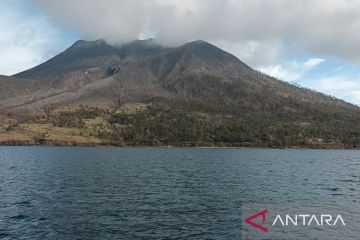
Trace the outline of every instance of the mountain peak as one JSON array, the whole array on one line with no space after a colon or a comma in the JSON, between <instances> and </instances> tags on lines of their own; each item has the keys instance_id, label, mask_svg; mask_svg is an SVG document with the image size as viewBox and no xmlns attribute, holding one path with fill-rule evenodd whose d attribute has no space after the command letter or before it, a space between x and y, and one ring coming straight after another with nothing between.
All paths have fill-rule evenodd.
<instances>
[{"instance_id":1,"label":"mountain peak","mask_svg":"<svg viewBox=\"0 0 360 240\"><path fill-rule=\"evenodd\" d=\"M76 41L71 47L80 48L88 48L96 46L105 45L107 45L106 41L102 39L99 39L94 41L80 40Z\"/></svg>"},{"instance_id":2,"label":"mountain peak","mask_svg":"<svg viewBox=\"0 0 360 240\"><path fill-rule=\"evenodd\" d=\"M206 41L202 40L197 40L195 41L189 42L180 47L179 46L179 50L183 52L187 52L192 55L197 57L204 63L210 64L214 67L219 67L225 69L229 69L230 66L236 72L250 69L251 68L233 55Z\"/></svg>"},{"instance_id":3,"label":"mountain peak","mask_svg":"<svg viewBox=\"0 0 360 240\"><path fill-rule=\"evenodd\" d=\"M211 44L209 42L199 39L197 40L188 42L187 44Z\"/></svg>"},{"instance_id":4,"label":"mountain peak","mask_svg":"<svg viewBox=\"0 0 360 240\"><path fill-rule=\"evenodd\" d=\"M157 40L156 42L156 38L148 38L150 39L145 39L139 40L139 39L132 42L134 43L142 45L152 45L157 44L158 46Z\"/></svg>"},{"instance_id":5,"label":"mountain peak","mask_svg":"<svg viewBox=\"0 0 360 240\"><path fill-rule=\"evenodd\" d=\"M161 46L153 39L135 41L119 46L111 46L102 40L92 41L77 41L73 46L46 62L16 76L27 80L12 78L0 77L0 106L8 109L25 110L31 112L41 112L50 107L57 118L63 122L71 122L68 127L73 127L71 121L56 115L57 111L73 109L80 105L99 106L114 110L125 110L125 106L148 106L135 111L137 115L125 116L127 111L123 111L120 115L109 116L107 112L117 113L117 111L97 111L105 113L98 116L108 122L104 122L113 132L105 132L101 136L111 136L108 140L112 141L113 134L125 134L114 139L128 139L127 144L139 143L137 137L146 135L143 139L153 139L155 143L167 144L187 141L204 142L213 141L242 143L252 142L258 146L289 145L312 143L314 139L324 138L323 142L334 142L333 136L339 136L338 144L353 143L353 129L357 129L360 109L344 102L309 90L296 87L259 73L249 67L234 56L207 42L200 40L187 43L179 47L167 48ZM182 125L183 120L196 128L204 126L200 131L193 129L191 134L183 134L188 125ZM163 119L170 121L164 124L169 132L162 132ZM282 135L285 127L291 135ZM346 129L346 135L334 135ZM92 127L87 130L93 135L95 129ZM156 123L159 122L159 127L148 127ZM177 135L173 134L172 129L179 130ZM169 109L174 109L173 115L169 115ZM80 114L73 116L82 121ZM60 121L53 121L45 124L55 124ZM125 128L117 126L129 123ZM83 125L78 132L84 133ZM319 125L324 127L314 131ZM206 133L199 138L199 133ZM165 137L174 136L171 140ZM208 135L209 130L215 131ZM30 135L38 136L37 132Z\"/></svg>"},{"instance_id":6,"label":"mountain peak","mask_svg":"<svg viewBox=\"0 0 360 240\"><path fill-rule=\"evenodd\" d=\"M96 67L106 69L110 67L120 69L117 65L140 62L150 58L157 57L157 60L151 63L151 66L155 68L167 66L174 66L179 62L190 64L192 70L200 67L210 69L217 72L232 68L235 72L242 71L246 65L234 56L203 40L199 40L187 43L179 47L168 48L160 45L156 39L151 38L143 40L136 40L122 45L114 46L107 44L105 40L101 39L93 41L79 40L66 50L48 61L34 68L15 75L16 77L25 78L40 78L56 76L60 74L78 71ZM166 55L167 61L163 60Z\"/></svg>"},{"instance_id":7,"label":"mountain peak","mask_svg":"<svg viewBox=\"0 0 360 240\"><path fill-rule=\"evenodd\" d=\"M53 77L64 73L87 69L87 68L100 67L106 65L110 62L118 61L119 57L117 53L117 49L109 45L103 40L90 41L82 40L78 40L71 46L63 52L59 54L51 59L35 67L26 71L14 75L15 77L24 78L36 78Z\"/></svg>"}]
</instances>

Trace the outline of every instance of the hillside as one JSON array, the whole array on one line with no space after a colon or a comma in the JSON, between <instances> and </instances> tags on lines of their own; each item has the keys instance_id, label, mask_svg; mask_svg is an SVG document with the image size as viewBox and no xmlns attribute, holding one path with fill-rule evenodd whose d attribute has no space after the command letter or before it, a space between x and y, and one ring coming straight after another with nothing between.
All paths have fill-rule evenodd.
<instances>
[{"instance_id":1,"label":"hillside","mask_svg":"<svg viewBox=\"0 0 360 240\"><path fill-rule=\"evenodd\" d=\"M340 100L306 89L300 88L267 76L252 69L232 55L204 41L191 42L177 48L165 48L157 44L154 39L141 41L137 40L121 46L110 46L104 41L78 41L62 53L34 68L10 77L0 77L0 104L1 114L0 143L5 144L105 145L158 145L195 146L325 147L338 148L351 148L360 146L360 108Z\"/></svg>"}]
</instances>

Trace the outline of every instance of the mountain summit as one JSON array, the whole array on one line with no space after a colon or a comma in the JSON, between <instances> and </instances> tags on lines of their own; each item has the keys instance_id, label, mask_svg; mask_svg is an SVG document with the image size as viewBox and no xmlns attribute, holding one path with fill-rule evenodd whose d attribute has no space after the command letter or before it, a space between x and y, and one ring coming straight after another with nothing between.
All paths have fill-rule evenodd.
<instances>
[{"instance_id":1,"label":"mountain summit","mask_svg":"<svg viewBox=\"0 0 360 240\"><path fill-rule=\"evenodd\" d=\"M63 52L48 61L33 68L10 77L0 77L0 108L9 115L1 117L3 122L10 121L9 114L24 115L35 117L47 114L47 124L57 125L61 116L74 114L72 121L84 123L84 116L80 116L76 109L93 109L106 127L106 134L102 132L99 137L111 142L136 145L141 144L176 145L188 142L195 144L206 143L247 144L259 146L299 146L315 144L341 146L357 146L360 130L357 123L360 118L360 111L358 107L337 99L306 89L297 87L270 77L252 69L234 56L205 41L194 41L175 48L162 47L153 39L138 40L119 46L111 46L102 40L92 41L78 41ZM81 132L88 134L86 128Z\"/></svg>"}]
</instances>

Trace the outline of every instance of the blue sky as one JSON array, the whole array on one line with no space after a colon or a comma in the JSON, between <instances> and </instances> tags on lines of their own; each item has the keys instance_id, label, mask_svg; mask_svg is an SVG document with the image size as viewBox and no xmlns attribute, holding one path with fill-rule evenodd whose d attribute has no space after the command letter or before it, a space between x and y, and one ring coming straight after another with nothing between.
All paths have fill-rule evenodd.
<instances>
[{"instance_id":1,"label":"blue sky","mask_svg":"<svg viewBox=\"0 0 360 240\"><path fill-rule=\"evenodd\" d=\"M30 1L24 0L2 0L0 3L0 64L0 74L5 75L11 75L34 66L48 59L63 50L80 37L76 32L55 22Z\"/></svg>"},{"instance_id":2,"label":"blue sky","mask_svg":"<svg viewBox=\"0 0 360 240\"><path fill-rule=\"evenodd\" d=\"M39 64L67 48L75 41L81 38L89 40L104 38L110 43L118 44L138 38L157 37L164 45L177 45L183 42L200 39L206 40L232 53L251 66L272 76L340 98L360 106L360 44L356 44L360 37L360 1L356 0L343 1L339 0L296 1L274 0L227 0L223 1L213 0L149 0L145 1L115 0L104 0L101 4L94 0L61 0L1 0L0 5L0 75L11 75Z\"/></svg>"}]
</instances>

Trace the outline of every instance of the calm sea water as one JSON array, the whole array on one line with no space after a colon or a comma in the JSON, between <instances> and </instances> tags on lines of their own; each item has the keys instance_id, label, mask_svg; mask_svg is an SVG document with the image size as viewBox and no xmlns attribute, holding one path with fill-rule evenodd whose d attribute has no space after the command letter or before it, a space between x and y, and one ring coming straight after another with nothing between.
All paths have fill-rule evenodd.
<instances>
[{"instance_id":1,"label":"calm sea water","mask_svg":"<svg viewBox=\"0 0 360 240\"><path fill-rule=\"evenodd\" d=\"M360 151L310 150L213 149L147 148L67 148L45 147L0 147L0 239L102 239L243 239L244 217L241 213L243 205L256 204L282 206L304 206L323 205L340 207L356 205L360 200ZM327 231L319 229L322 234L316 234L306 239L323 239ZM355 234L351 228L341 239L352 239ZM296 237L287 234L289 240ZM346 210L355 214L359 214L352 210Z\"/></svg>"}]
</instances>

